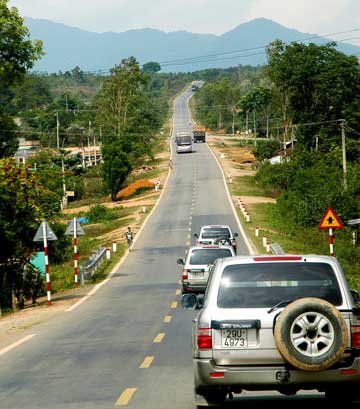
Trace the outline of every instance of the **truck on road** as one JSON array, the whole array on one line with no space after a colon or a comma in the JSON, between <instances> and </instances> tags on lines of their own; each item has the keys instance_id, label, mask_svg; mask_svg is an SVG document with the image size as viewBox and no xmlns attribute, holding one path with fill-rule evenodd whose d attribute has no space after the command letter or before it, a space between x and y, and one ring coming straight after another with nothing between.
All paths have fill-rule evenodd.
<instances>
[{"instance_id":1,"label":"truck on road","mask_svg":"<svg viewBox=\"0 0 360 409\"><path fill-rule=\"evenodd\" d=\"M205 143L206 139L206 132L205 127L201 127L197 126L193 128L193 133L194 143L201 142Z\"/></svg>"}]
</instances>

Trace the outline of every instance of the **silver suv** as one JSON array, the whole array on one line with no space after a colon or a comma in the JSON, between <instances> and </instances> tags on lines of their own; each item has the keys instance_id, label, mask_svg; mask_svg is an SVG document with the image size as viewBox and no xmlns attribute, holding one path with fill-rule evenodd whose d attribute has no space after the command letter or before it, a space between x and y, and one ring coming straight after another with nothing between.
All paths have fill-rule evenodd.
<instances>
[{"instance_id":1,"label":"silver suv","mask_svg":"<svg viewBox=\"0 0 360 409\"><path fill-rule=\"evenodd\" d=\"M183 295L183 307L188 308L202 308L193 323L193 357L195 381L195 401L198 406L216 406L235 393L240 393L244 390L275 390L286 395L296 394L300 390L319 390L328 398L346 401L358 399L360 392L360 310L355 307L359 297L357 291L350 291L340 264L334 257L311 255L284 255L280 256L252 256L218 259L214 264L202 304L200 297L193 294Z\"/></svg>"},{"instance_id":2,"label":"silver suv","mask_svg":"<svg viewBox=\"0 0 360 409\"><path fill-rule=\"evenodd\" d=\"M183 265L181 283L182 281L182 294L191 292L194 293L204 293L206 288L210 269L218 257L219 258L231 257L235 256L234 249L230 246L208 245L210 246L194 246L189 248L187 255L186 260L180 259L177 260L178 264Z\"/></svg>"},{"instance_id":3,"label":"silver suv","mask_svg":"<svg viewBox=\"0 0 360 409\"><path fill-rule=\"evenodd\" d=\"M236 237L238 237L238 233L233 233L229 225L206 225L201 227L199 234L193 234L196 239L196 245L209 245L213 244L220 245L231 245L233 248L236 255L237 250L237 246Z\"/></svg>"}]
</instances>

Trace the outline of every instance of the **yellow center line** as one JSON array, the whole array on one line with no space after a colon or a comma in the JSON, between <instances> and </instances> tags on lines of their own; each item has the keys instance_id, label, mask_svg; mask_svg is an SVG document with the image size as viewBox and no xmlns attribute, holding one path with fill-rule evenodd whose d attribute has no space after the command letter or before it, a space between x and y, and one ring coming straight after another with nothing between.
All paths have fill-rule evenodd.
<instances>
[{"instance_id":1,"label":"yellow center line","mask_svg":"<svg viewBox=\"0 0 360 409\"><path fill-rule=\"evenodd\" d=\"M178 304L178 303L179 302L175 301L171 303L171 309L176 309Z\"/></svg>"},{"instance_id":2,"label":"yellow center line","mask_svg":"<svg viewBox=\"0 0 360 409\"><path fill-rule=\"evenodd\" d=\"M138 389L136 388L126 388L120 396L115 404L115 406L124 406L128 405L128 404L136 390Z\"/></svg>"},{"instance_id":3,"label":"yellow center line","mask_svg":"<svg viewBox=\"0 0 360 409\"><path fill-rule=\"evenodd\" d=\"M187 241L185 245L188 246L190 246L190 241Z\"/></svg>"},{"instance_id":4,"label":"yellow center line","mask_svg":"<svg viewBox=\"0 0 360 409\"><path fill-rule=\"evenodd\" d=\"M180 295L181 294L181 290L179 289L176 290L176 295Z\"/></svg>"},{"instance_id":5,"label":"yellow center line","mask_svg":"<svg viewBox=\"0 0 360 409\"><path fill-rule=\"evenodd\" d=\"M147 356L144 360L139 367L141 369L145 369L149 368L154 359L154 356Z\"/></svg>"},{"instance_id":6,"label":"yellow center line","mask_svg":"<svg viewBox=\"0 0 360 409\"><path fill-rule=\"evenodd\" d=\"M164 317L164 323L170 323L172 319L172 316L168 315Z\"/></svg>"},{"instance_id":7,"label":"yellow center line","mask_svg":"<svg viewBox=\"0 0 360 409\"><path fill-rule=\"evenodd\" d=\"M191 239L191 235L190 234L186 237L189 239Z\"/></svg>"},{"instance_id":8,"label":"yellow center line","mask_svg":"<svg viewBox=\"0 0 360 409\"><path fill-rule=\"evenodd\" d=\"M159 333L155 338L153 341L155 343L161 343L164 337L165 337L165 333Z\"/></svg>"}]
</instances>

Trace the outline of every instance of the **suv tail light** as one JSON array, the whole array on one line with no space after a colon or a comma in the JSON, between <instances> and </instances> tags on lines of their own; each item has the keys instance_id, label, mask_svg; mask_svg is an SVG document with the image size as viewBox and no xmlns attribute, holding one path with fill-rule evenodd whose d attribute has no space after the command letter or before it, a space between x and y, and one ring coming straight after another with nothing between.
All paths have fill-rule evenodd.
<instances>
[{"instance_id":1,"label":"suv tail light","mask_svg":"<svg viewBox=\"0 0 360 409\"><path fill-rule=\"evenodd\" d=\"M351 328L351 344L353 348L360 348L360 325L352 325Z\"/></svg>"},{"instance_id":2,"label":"suv tail light","mask_svg":"<svg viewBox=\"0 0 360 409\"><path fill-rule=\"evenodd\" d=\"M191 271L187 269L183 269L182 275L182 279L185 280L189 279L188 278L188 272Z\"/></svg>"},{"instance_id":3,"label":"suv tail light","mask_svg":"<svg viewBox=\"0 0 360 409\"><path fill-rule=\"evenodd\" d=\"M203 328L199 327L197 333L197 345L200 350L205 350L212 349L212 332L211 328Z\"/></svg>"},{"instance_id":4,"label":"suv tail light","mask_svg":"<svg viewBox=\"0 0 360 409\"><path fill-rule=\"evenodd\" d=\"M234 239L231 240L231 245L234 247L238 246L237 245L236 240Z\"/></svg>"}]
</instances>

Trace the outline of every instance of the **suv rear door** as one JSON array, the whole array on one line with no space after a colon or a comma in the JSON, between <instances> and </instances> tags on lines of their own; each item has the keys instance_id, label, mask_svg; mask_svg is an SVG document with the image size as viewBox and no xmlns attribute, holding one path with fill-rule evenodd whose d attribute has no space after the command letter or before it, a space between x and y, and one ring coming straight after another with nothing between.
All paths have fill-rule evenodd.
<instances>
[{"instance_id":1,"label":"suv rear door","mask_svg":"<svg viewBox=\"0 0 360 409\"><path fill-rule=\"evenodd\" d=\"M273 329L276 317L284 306L297 298L312 297L318 297L326 300L337 306L342 305L342 297L336 276L330 265L326 263L315 263L300 261L278 262L256 262L248 264L226 265L218 283L219 289L216 297L212 299L212 305L211 326L213 330L213 358L217 365L258 365L283 364L284 362L276 347L273 334Z\"/></svg>"}]
</instances>

